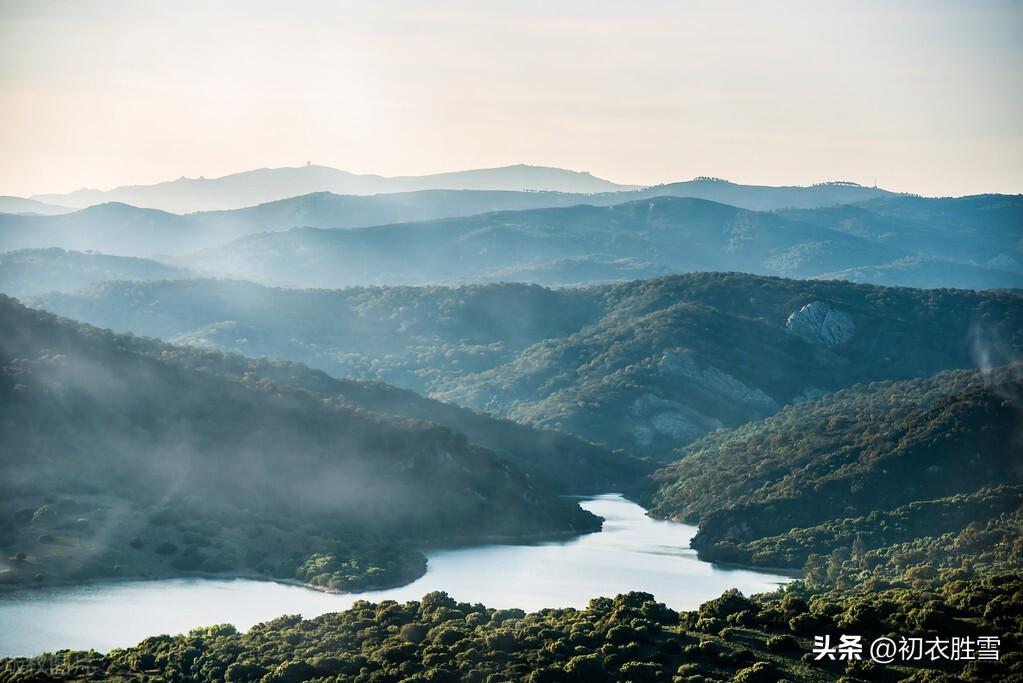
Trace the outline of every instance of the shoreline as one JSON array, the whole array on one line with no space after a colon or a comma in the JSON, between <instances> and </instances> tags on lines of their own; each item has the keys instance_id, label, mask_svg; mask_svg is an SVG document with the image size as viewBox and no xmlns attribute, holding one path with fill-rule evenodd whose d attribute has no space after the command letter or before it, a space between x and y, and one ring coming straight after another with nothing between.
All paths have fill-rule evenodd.
<instances>
[{"instance_id":1,"label":"shoreline","mask_svg":"<svg viewBox=\"0 0 1023 683\"><path fill-rule=\"evenodd\" d=\"M249 580L302 588L326 594L353 595L389 590L407 586L423 578L430 570L428 553L475 549L491 546L531 546L565 542L603 532L606 520L602 518L601 528L580 531L538 532L523 534L495 534L475 537L455 536L435 540L428 545L421 545L411 548L427 557L425 570L407 581L387 583L354 591L333 589L292 578L281 578L249 572L221 572L183 571L171 573L99 576L80 579L49 577L41 581L10 583L0 583L0 602L8 596L21 594L28 595L49 589L83 587L107 584L112 584L190 579L221 581ZM696 553L700 562L727 570L732 569L782 576L793 580L802 578L802 571L792 568L759 566L740 563L709 560ZM566 496L580 501L591 500L601 496L614 496L636 505L643 506L619 493ZM645 507L647 518L690 526L686 522L675 519L651 516Z\"/></svg>"},{"instance_id":2,"label":"shoreline","mask_svg":"<svg viewBox=\"0 0 1023 683\"><path fill-rule=\"evenodd\" d=\"M185 573L162 575L150 575L94 577L76 580L67 579L16 584L0 584L0 602L9 595L35 593L49 589L83 587L107 584L140 583L190 579L221 581L248 580L279 584L303 588L320 592L341 595L354 593L350 591L339 591L289 578L276 578L263 575L243 573L223 573L190 572ZM386 590L407 585L422 577L425 573L406 583L394 584L371 588L366 591Z\"/></svg>"},{"instance_id":3,"label":"shoreline","mask_svg":"<svg viewBox=\"0 0 1023 683\"><path fill-rule=\"evenodd\" d=\"M718 561L701 558L697 550L697 557L701 562L705 562L714 566L729 569L733 569L751 571L759 573L767 573L785 576L794 579L803 579L803 574L802 570L792 568L780 567L772 567L731 562Z\"/></svg>"},{"instance_id":4,"label":"shoreline","mask_svg":"<svg viewBox=\"0 0 1023 683\"><path fill-rule=\"evenodd\" d=\"M185 571L174 573L99 576L79 579L51 577L38 581L7 583L0 582L0 602L6 596L14 594L28 594L53 588L81 587L95 585L187 579L222 580L244 580L259 581L303 588L327 594L347 595L388 590L409 585L425 576L429 569L427 556L427 568L409 581L390 583L365 588L358 591L337 590L291 578L279 578L261 574L242 572L217 572ZM426 556L430 552L479 548L494 545L535 545L562 540L569 540L593 533L600 533L601 528L578 532L541 532L519 535L491 535L483 537L449 537L431 545L412 548Z\"/></svg>"}]
</instances>

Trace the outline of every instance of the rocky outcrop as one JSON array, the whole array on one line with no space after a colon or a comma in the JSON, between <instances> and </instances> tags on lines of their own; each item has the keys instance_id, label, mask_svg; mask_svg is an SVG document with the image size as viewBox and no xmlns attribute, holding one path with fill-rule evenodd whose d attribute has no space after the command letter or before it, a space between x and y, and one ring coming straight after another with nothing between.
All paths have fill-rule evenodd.
<instances>
[{"instance_id":1,"label":"rocky outcrop","mask_svg":"<svg viewBox=\"0 0 1023 683\"><path fill-rule=\"evenodd\" d=\"M698 438L707 432L723 425L720 421L705 415L681 403L656 396L650 393L645 393L634 400L628 410L628 416L634 424L633 437L636 445L645 448L652 447L657 440L667 438L682 444L688 443Z\"/></svg>"},{"instance_id":2,"label":"rocky outcrop","mask_svg":"<svg viewBox=\"0 0 1023 683\"><path fill-rule=\"evenodd\" d=\"M855 326L851 318L844 313L835 309L823 302L816 301L806 305L789 315L785 325L787 331L812 343L830 347L841 345L850 340L855 335Z\"/></svg>"},{"instance_id":3,"label":"rocky outcrop","mask_svg":"<svg viewBox=\"0 0 1023 683\"><path fill-rule=\"evenodd\" d=\"M769 413L777 410L779 406L771 397L761 390L747 385L732 375L712 366L701 367L687 351L674 349L665 351L658 363L657 368L660 374L673 377L704 393L713 393L735 403L746 404Z\"/></svg>"},{"instance_id":4,"label":"rocky outcrop","mask_svg":"<svg viewBox=\"0 0 1023 683\"><path fill-rule=\"evenodd\" d=\"M743 421L770 414L780 408L774 399L758 388L749 386L737 378L717 368L699 364L688 350L682 349L672 349L664 351L654 367L658 377L663 383L658 393L645 392L637 396L629 406L627 415L631 424L633 441L640 448L650 448L668 441L681 446L725 425L714 406L727 405L744 417Z\"/></svg>"}]
</instances>

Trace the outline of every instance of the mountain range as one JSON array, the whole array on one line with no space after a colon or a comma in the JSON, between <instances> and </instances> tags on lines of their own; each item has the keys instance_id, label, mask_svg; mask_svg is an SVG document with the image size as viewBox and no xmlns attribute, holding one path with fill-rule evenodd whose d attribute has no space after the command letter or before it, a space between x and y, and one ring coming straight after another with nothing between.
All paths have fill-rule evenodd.
<instances>
[{"instance_id":1,"label":"mountain range","mask_svg":"<svg viewBox=\"0 0 1023 683\"><path fill-rule=\"evenodd\" d=\"M71 193L33 195L33 200L78 208L109 202L118 202L179 213L236 208L317 192L362 195L436 189L507 190L539 190L580 193L610 192L631 189L636 186L621 185L595 177L588 173L543 166L518 165L415 176L386 177L381 175L359 174L319 165L308 164L300 167L265 168L213 178L182 178L150 185L123 186L107 190L82 189Z\"/></svg>"},{"instance_id":2,"label":"mountain range","mask_svg":"<svg viewBox=\"0 0 1023 683\"><path fill-rule=\"evenodd\" d=\"M985 288L1009 288L1023 285L1023 198L994 194L943 200L888 194L854 204L823 208L755 211L699 199L663 195L614 203L653 192L686 192L674 185L647 190L589 195L543 192L440 190L370 196L313 194L236 210L181 215L111 202L59 216L0 215L0 250L59 248L138 257L155 255L172 265L209 274L298 287L522 281L551 285L571 285L645 278L687 271L733 270L781 276L847 280L899 286ZM804 190L853 191L855 187L817 186Z\"/></svg>"},{"instance_id":3,"label":"mountain range","mask_svg":"<svg viewBox=\"0 0 1023 683\"><path fill-rule=\"evenodd\" d=\"M0 661L0 671L19 679L58 678L301 682L309 680L764 681L1023 680L1023 661L1011 649L1023 641L1023 468L1023 196L926 198L838 182L806 187L756 187L710 179L633 189L560 169L513 167L416 178L380 178L310 166L43 199L102 203L59 215L39 215L53 205L3 198L0 217L0 291L0 319L0 591L115 578L246 577L301 583L321 590L359 592L407 584L427 571L425 550L454 545L559 540L602 529L570 496L616 490L649 508L651 516L700 525L691 545L704 560L801 574L773 593L747 597L733 589L689 612L674 612L642 592L592 600L586 609L490 610L433 592L417 602L356 602L348 612L308 620L285 616L239 634L228 624L150 638L135 648ZM966 662L816 661L809 652L822 633L882 636L1001 638L1004 659ZM599 541L579 562L601 562ZM677 554L679 548L650 544L645 552Z\"/></svg>"},{"instance_id":4,"label":"mountain range","mask_svg":"<svg viewBox=\"0 0 1023 683\"><path fill-rule=\"evenodd\" d=\"M266 168L236 173L216 178L185 178L148 185L121 186L108 190L83 189L68 193L39 194L20 201L27 205L55 204L61 207L82 208L102 203L116 202L182 214L205 211L242 208L308 194L325 192L348 195L369 195L416 192L426 190L536 191L583 195L607 195L632 191L631 195L618 198L596 197L595 203L608 204L656 196L680 196L706 199L754 210L772 210L782 208L812 208L851 203L893 194L887 190L845 182L830 182L807 186L770 186L737 184L717 178L700 177L690 181L667 183L648 187L618 184L583 172L544 166L517 165L416 176L385 176L353 173L324 166L308 164L301 167ZM12 207L17 198L8 198Z\"/></svg>"},{"instance_id":5,"label":"mountain range","mask_svg":"<svg viewBox=\"0 0 1023 683\"><path fill-rule=\"evenodd\" d=\"M24 214L52 215L70 212L71 208L43 203L35 200L11 196L0 196L0 213Z\"/></svg>"},{"instance_id":6,"label":"mountain range","mask_svg":"<svg viewBox=\"0 0 1023 683\"><path fill-rule=\"evenodd\" d=\"M168 259L173 264L213 274L296 287L340 287L358 285L404 285L500 281L523 281L549 285L567 285L640 278L691 271L737 271L790 277L840 279L842 275L879 284L934 284L936 271L942 272L942 286L974 288L1023 286L1022 223L1017 216L1023 201L1020 197L986 196L951 204L938 219L929 214L915 218L917 204L944 201L897 197L874 200L881 214L857 205L861 223L903 221L913 232L893 241L887 229L855 230L849 224L809 210L792 214L746 210L706 200L675 197L657 197L607 206L585 205L488 213L474 216L352 229L299 228L248 236L205 250ZM954 245L969 229L983 232L970 249L955 251ZM973 225L981 219L987 222L983 230Z\"/></svg>"},{"instance_id":7,"label":"mountain range","mask_svg":"<svg viewBox=\"0 0 1023 683\"><path fill-rule=\"evenodd\" d=\"M316 290L275 289L244 282L193 280L107 283L72 294L55 293L29 299L32 305L97 325L206 348L298 361L336 376L386 382L493 415L564 432L632 454L671 458L674 450L715 429L767 417L787 405L858 383L929 375L944 369L1008 362L1023 349L1023 299L1018 293L899 289L837 282L797 281L740 274L703 273L596 287L553 289L517 284L458 287L399 287Z\"/></svg>"}]
</instances>

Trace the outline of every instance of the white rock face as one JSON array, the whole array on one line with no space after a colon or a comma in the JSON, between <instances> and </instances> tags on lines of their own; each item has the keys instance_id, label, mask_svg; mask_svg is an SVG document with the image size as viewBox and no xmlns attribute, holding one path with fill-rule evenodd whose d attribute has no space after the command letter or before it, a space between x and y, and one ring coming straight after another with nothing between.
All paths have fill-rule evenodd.
<instances>
[{"instance_id":1,"label":"white rock face","mask_svg":"<svg viewBox=\"0 0 1023 683\"><path fill-rule=\"evenodd\" d=\"M691 386L725 397L735 402L750 405L762 410L773 412L779 408L772 398L760 389L750 387L735 377L714 367L700 367L688 353L676 350L667 350L658 363L658 370L663 374L675 377Z\"/></svg>"},{"instance_id":2,"label":"white rock face","mask_svg":"<svg viewBox=\"0 0 1023 683\"><path fill-rule=\"evenodd\" d=\"M708 418L680 403L664 399L648 393L637 398L629 408L629 416L634 419L643 422L634 429L634 438L638 446L650 447L657 438L666 437L685 443L696 439L707 431Z\"/></svg>"},{"instance_id":3,"label":"white rock face","mask_svg":"<svg viewBox=\"0 0 1023 683\"><path fill-rule=\"evenodd\" d=\"M723 425L721 420L688 403L648 393L637 396L628 409L628 416L634 424L633 437L637 446L643 448L651 447L658 440L669 439L682 446ZM779 408L776 402L763 391L747 385L731 375L712 367L701 367L684 349L673 349L665 351L657 363L656 370L663 377L685 387L688 394L704 394L718 402L725 401L741 405L753 416L771 414Z\"/></svg>"},{"instance_id":4,"label":"white rock face","mask_svg":"<svg viewBox=\"0 0 1023 683\"><path fill-rule=\"evenodd\" d=\"M806 305L799 310L789 315L785 326L787 331L808 341L828 347L836 346L845 343L855 335L855 326L851 318L846 314L832 308L824 302L816 301Z\"/></svg>"}]
</instances>

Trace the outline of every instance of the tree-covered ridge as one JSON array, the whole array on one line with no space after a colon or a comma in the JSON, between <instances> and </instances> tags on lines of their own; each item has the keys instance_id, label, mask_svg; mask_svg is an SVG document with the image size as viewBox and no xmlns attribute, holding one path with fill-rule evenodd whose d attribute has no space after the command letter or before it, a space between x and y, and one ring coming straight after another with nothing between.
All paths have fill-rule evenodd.
<instances>
[{"instance_id":1,"label":"tree-covered ridge","mask_svg":"<svg viewBox=\"0 0 1023 683\"><path fill-rule=\"evenodd\" d=\"M928 198L909 196L895 196L875 198L852 205L810 209L781 211L783 215L796 220L840 231L896 248L911 250L923 257L940 259L1018 274L1023 270L1023 200L1022 196L986 194L953 198Z\"/></svg>"},{"instance_id":2,"label":"tree-covered ridge","mask_svg":"<svg viewBox=\"0 0 1023 683\"><path fill-rule=\"evenodd\" d=\"M860 385L784 409L775 416L731 430L715 432L682 450L680 459L658 472L659 489L653 500L656 514L705 523L715 514L723 521L732 511L773 508L771 514L743 534L747 539L786 531L804 521L816 522L839 516L854 516L910 502L977 490L984 486L1015 482L1023 478L1019 463L1021 366L1014 365L989 373L978 371L944 372L932 378Z\"/></svg>"},{"instance_id":3,"label":"tree-covered ridge","mask_svg":"<svg viewBox=\"0 0 1023 683\"><path fill-rule=\"evenodd\" d=\"M245 383L272 381L317 394L321 399L382 414L437 423L462 434L524 470L552 482L560 492L572 494L635 490L638 480L653 470L651 465L622 453L612 454L608 450L568 434L534 428L431 399L376 381L341 379L281 358L255 358L211 349L220 347L200 339L175 337L173 319L165 318L152 306L146 329L122 328L151 336L166 337L189 343L187 351L149 339L145 354L172 355L189 368L211 368L217 373ZM227 299L243 307L254 323L269 327L268 319L277 316L294 323L292 345L303 335L315 339L326 331L342 331L359 351L375 350L384 358L394 358L399 352L391 306L400 306L406 317L401 323L407 336L419 337L424 327L444 337L459 338L474 348L488 339L503 338L513 347L528 344L531 332L508 321L494 308L504 303L487 296L472 297L456 315L430 317L460 304L450 299L450 291L440 288L430 290L417 307L408 305L401 290L387 291L388 296L368 290L351 298L349 315L342 320L318 319L317 315L329 315L329 298L330 292L311 292L309 301L289 298L273 301L256 295L264 289L244 283L199 281L186 281L179 290L170 282L152 283L151 295L171 297L190 308L175 310L201 316L218 311ZM556 297L558 293L536 287L522 286L525 300L518 305L505 303L502 311L538 316L538 327L573 325L571 314L556 320L554 307L531 305L529 297ZM471 319L477 335L491 335L481 340L465 337L464 318ZM234 345L233 351L255 353L269 349L245 343ZM215 325L222 334L248 334L231 324ZM120 301L127 311L142 303L136 298ZM278 355L299 360L308 359L305 353L296 352ZM452 356L453 343L440 348L436 354ZM206 297L200 292L203 284L209 285ZM433 354L421 362L435 362ZM261 309L265 304L283 309ZM287 295L286 290L268 290ZM98 287L103 291L115 284ZM425 335L419 343L428 344ZM110 326L119 327L117 319Z\"/></svg>"},{"instance_id":4,"label":"tree-covered ridge","mask_svg":"<svg viewBox=\"0 0 1023 683\"><path fill-rule=\"evenodd\" d=\"M983 493L938 502L950 518L934 524L921 523L915 532L921 535L899 542L890 543L880 538L891 532L875 519L860 523L863 532L845 546L836 544L826 555L814 551L820 549L805 532L814 530L795 530L778 538L792 548L805 543L801 550L806 556L803 582L809 589L819 591L833 588L867 594L876 590L895 587L910 588L943 587L956 582L1006 573L1021 574L1023 560L1023 506L1005 512L1003 505L989 499L986 506L969 506L987 495ZM872 534L872 542L882 544L872 548L867 535ZM842 525L841 521L831 525L821 525L823 529ZM955 529L942 533L942 529L949 527Z\"/></svg>"},{"instance_id":5,"label":"tree-covered ridge","mask_svg":"<svg viewBox=\"0 0 1023 683\"><path fill-rule=\"evenodd\" d=\"M915 501L891 510L875 510L863 516L832 519L810 527L792 529L782 534L737 543L733 541L714 548L712 552L718 559L760 566L803 569L812 554L827 556L836 551L856 551L857 559L866 558L868 552L931 537L960 532L968 528L981 527L1005 515L1019 514L1023 507L1023 485L987 487L974 493L958 494L940 499Z\"/></svg>"},{"instance_id":6,"label":"tree-covered ridge","mask_svg":"<svg viewBox=\"0 0 1023 683\"><path fill-rule=\"evenodd\" d=\"M354 229L325 230L302 227L280 232L250 235L216 247L173 258L172 263L225 276L297 287L342 287L362 285L418 285L448 282L484 282L496 278L523 280L513 273L549 263L577 259L637 259L674 272L737 271L796 277L811 277L845 268L888 263L912 254L835 230L790 220L777 214L750 211L701 199L657 197L605 207L587 205L489 213L473 216ZM559 278L542 284L585 284Z\"/></svg>"},{"instance_id":7,"label":"tree-covered ridge","mask_svg":"<svg viewBox=\"0 0 1023 683\"><path fill-rule=\"evenodd\" d=\"M1017 196L984 195L951 200L887 196L859 205L791 212L752 211L701 199L655 195L630 202L624 194L608 207L598 198L583 198L573 206L556 206L479 214L428 221L376 225L367 229L315 230L316 220L275 226L280 232L249 235L213 248L178 257L176 263L232 277L304 287L337 287L359 285L406 285L517 280L549 285L579 285L631 277L651 277L665 272L730 271L821 279L835 273L858 272L876 284L894 284L886 268L901 261L926 259L945 271L945 280L936 282L924 269L902 270L901 277L912 286L953 286L977 289L1000 283L1007 287L1023 285L1023 255L1019 247L1022 200Z\"/></svg>"},{"instance_id":8,"label":"tree-covered ridge","mask_svg":"<svg viewBox=\"0 0 1023 683\"><path fill-rule=\"evenodd\" d=\"M1023 299L1013 293L889 288L836 282L796 281L731 273L702 273L588 288L554 290L519 284L477 286L327 290L283 290L236 282L207 280L152 283L108 283L77 294L54 294L32 300L35 304L64 315L111 328L255 356L283 357L341 376L387 382L521 422L558 429L631 453L670 457L671 451L720 426L730 427L771 415L785 404L859 383L930 375L948 368L976 367L979 351L990 351L987 362L1004 364L1023 349ZM836 344L829 339L793 333L788 320L808 306L823 307L845 321L851 336Z\"/></svg>"},{"instance_id":9,"label":"tree-covered ridge","mask_svg":"<svg viewBox=\"0 0 1023 683\"><path fill-rule=\"evenodd\" d=\"M750 600L733 590L691 612L676 613L643 592L593 599L586 609L549 609L530 614L457 602L443 593L429 593L421 601L369 603L361 600L348 610L307 620L288 615L256 626L242 635L229 625L198 628L185 635L151 637L134 647L100 653L64 651L31 659L0 660L0 676L9 681L52 680L182 681L296 683L315 680L354 683L500 683L518 681L533 683L708 683L719 681L750 683L861 681L920 683L927 681L967 682L1018 681L1023 674L1023 659L1019 654L1023 585L1018 575L994 574L985 577L952 581L942 586L920 580L914 589L886 588L869 593L817 591L797 585L786 591ZM930 642L942 637L946 657L888 664L859 660L817 659L811 652L815 636L826 636L837 643L839 634L860 635L865 648L876 638L897 634ZM948 643L950 638L998 638L999 660L974 660L948 661Z\"/></svg>"},{"instance_id":10,"label":"tree-covered ridge","mask_svg":"<svg viewBox=\"0 0 1023 683\"><path fill-rule=\"evenodd\" d=\"M657 472L652 515L700 521L693 545L705 559L771 567L802 567L807 585L869 591L894 585L913 587L919 580L952 581L1023 568L1023 472L1019 455L1023 452L1023 367L1017 364L991 370L946 372L929 379L878 383L855 387L786 409L776 416L729 431L716 432L682 450L681 459Z\"/></svg>"},{"instance_id":11,"label":"tree-covered ridge","mask_svg":"<svg viewBox=\"0 0 1023 683\"><path fill-rule=\"evenodd\" d=\"M546 483L525 473L449 429L429 423L400 420L349 407L311 392L249 373L244 379L217 372L217 356L105 331L35 311L6 298L0 300L0 452L2 459L0 537L10 558L1 562L4 583L60 580L94 575L170 574L183 571L223 571L308 580L314 555L332 555L321 572L343 587L402 583L423 571L423 556L408 548L432 542L575 533L599 528L599 519L554 495Z\"/></svg>"},{"instance_id":12,"label":"tree-covered ridge","mask_svg":"<svg viewBox=\"0 0 1023 683\"><path fill-rule=\"evenodd\" d=\"M58 248L19 250L0 254L0 291L12 296L20 297L36 295L59 290L74 290L104 281L119 280L163 280L196 277L193 272L147 259L110 256L102 254L68 251Z\"/></svg>"},{"instance_id":13,"label":"tree-covered ridge","mask_svg":"<svg viewBox=\"0 0 1023 683\"><path fill-rule=\"evenodd\" d=\"M54 247L99 251L120 256L161 257L213 274L300 287L326 287L516 281L558 286L594 284L684 272L726 270L822 279L847 279L891 286L985 288L1023 285L1023 255L1020 246L1023 197L995 194L941 199L891 195L875 189L833 185L808 188L745 188L720 181L704 180L624 193L586 195L552 192L430 191L354 197L319 192L240 209L179 215L110 201L60 216L0 215L0 251ZM760 190L791 196L792 204L743 196ZM791 193L819 196L807 203Z\"/></svg>"}]
</instances>

